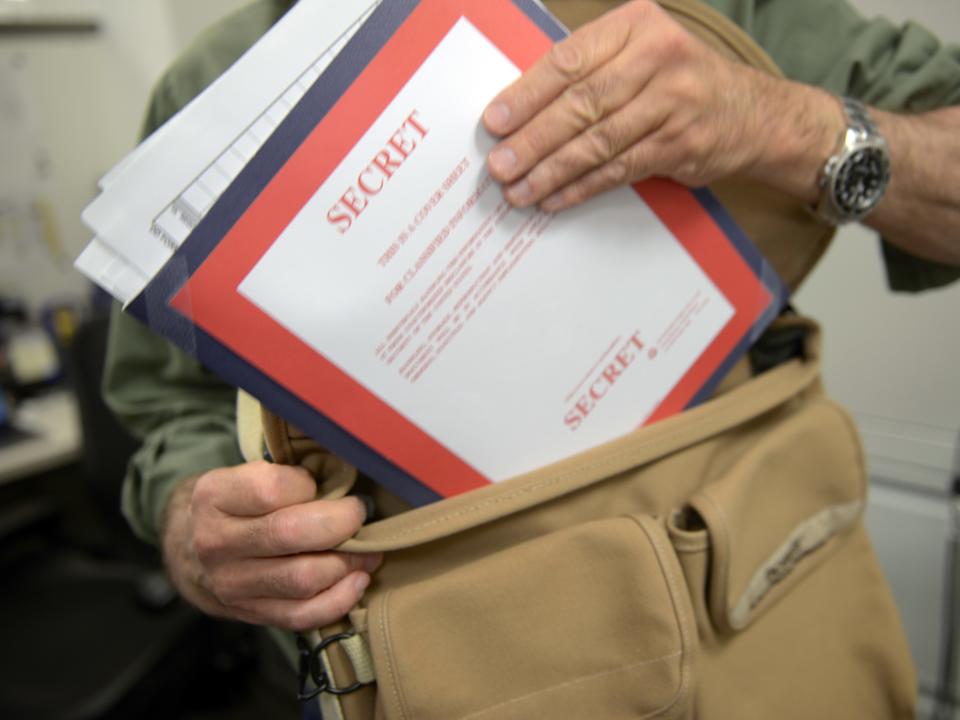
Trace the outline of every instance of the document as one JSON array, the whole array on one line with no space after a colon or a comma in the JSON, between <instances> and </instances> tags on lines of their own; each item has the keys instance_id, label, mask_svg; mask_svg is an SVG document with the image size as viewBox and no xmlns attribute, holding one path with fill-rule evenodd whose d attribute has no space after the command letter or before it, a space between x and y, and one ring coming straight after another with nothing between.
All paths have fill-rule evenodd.
<instances>
[{"instance_id":1,"label":"document","mask_svg":"<svg viewBox=\"0 0 960 720\"><path fill-rule=\"evenodd\" d=\"M190 104L151 135L100 180L101 194L83 210L83 220L97 235L75 263L77 268L124 303L136 296L163 265L341 49L380 0L338 0L337 4L318 0L300 0L240 59Z\"/></svg>"},{"instance_id":2,"label":"document","mask_svg":"<svg viewBox=\"0 0 960 720\"><path fill-rule=\"evenodd\" d=\"M410 501L419 504L509 479L608 441L701 400L781 307L786 291L711 195L658 179L608 193L557 215L508 207L486 170L485 158L495 141L478 124L483 107L565 32L538 4L524 0L394 0L378 8L230 186L129 309L217 372Z\"/></svg>"}]
</instances>

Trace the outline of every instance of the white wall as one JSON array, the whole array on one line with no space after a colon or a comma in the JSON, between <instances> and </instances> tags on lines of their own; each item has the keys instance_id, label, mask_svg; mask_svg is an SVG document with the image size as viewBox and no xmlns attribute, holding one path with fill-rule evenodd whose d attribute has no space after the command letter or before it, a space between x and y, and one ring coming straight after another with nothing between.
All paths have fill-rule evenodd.
<instances>
[{"instance_id":1,"label":"white wall","mask_svg":"<svg viewBox=\"0 0 960 720\"><path fill-rule=\"evenodd\" d=\"M960 285L914 295L893 294L886 288L879 249L873 234L857 227L844 229L795 301L805 311L821 320L825 327L825 378L831 393L855 412L873 459L907 460L934 469L933 476L960 471L960 374L956 371L960 364ZM935 29L941 38L960 43L960 2L956 0L925 0L909 3L892 0L855 0L864 13L885 15L898 22L910 16Z\"/></svg>"},{"instance_id":2,"label":"white wall","mask_svg":"<svg viewBox=\"0 0 960 720\"><path fill-rule=\"evenodd\" d=\"M228 11L242 5L242 0L75 0L25 0L16 6L48 11L53 4L75 13L79 10L99 20L99 33L4 35L0 50L0 107L15 105L17 113L27 118L22 124L6 124L0 143L0 233L0 295L25 298L35 307L50 298L85 294L88 285L72 267L72 261L90 237L78 218L83 207L95 196L97 179L135 145L149 91L163 69L196 32ZM51 212L35 214L33 201L38 199ZM15 162L8 158L10 151L18 155Z\"/></svg>"},{"instance_id":3,"label":"white wall","mask_svg":"<svg viewBox=\"0 0 960 720\"><path fill-rule=\"evenodd\" d=\"M844 229L795 300L801 309L819 319L825 330L824 377L831 394L853 411L864 438L873 485L866 521L897 601L917 666L921 695L920 717L930 717L937 690L944 687L944 652L949 645L945 635L946 615L960 612L946 597L948 549L955 526L955 506L947 498L952 479L960 474L960 285L914 295L893 294L887 289L876 236L860 227ZM956 0L919 0L908 4L897 0L854 0L865 14L882 14L899 23L910 17L934 29L944 41L960 42L960 2Z\"/></svg>"}]
</instances>

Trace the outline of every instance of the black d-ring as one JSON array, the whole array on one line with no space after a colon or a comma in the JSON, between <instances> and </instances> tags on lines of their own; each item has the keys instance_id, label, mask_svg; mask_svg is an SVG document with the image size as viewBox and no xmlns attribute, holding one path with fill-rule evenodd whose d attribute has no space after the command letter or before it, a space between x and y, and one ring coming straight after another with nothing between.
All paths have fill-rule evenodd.
<instances>
[{"instance_id":1,"label":"black d-ring","mask_svg":"<svg viewBox=\"0 0 960 720\"><path fill-rule=\"evenodd\" d=\"M321 642L311 649L309 641L301 634L296 634L299 660L299 667L298 678L299 682L298 699L302 701L310 700L323 693L340 696L352 693L365 686L373 684L373 682L356 682L348 686L340 688L333 685L323 665L321 653L332 644L354 637L356 632L350 631L336 634L323 638ZM308 681L312 681L313 687L308 689Z\"/></svg>"}]
</instances>

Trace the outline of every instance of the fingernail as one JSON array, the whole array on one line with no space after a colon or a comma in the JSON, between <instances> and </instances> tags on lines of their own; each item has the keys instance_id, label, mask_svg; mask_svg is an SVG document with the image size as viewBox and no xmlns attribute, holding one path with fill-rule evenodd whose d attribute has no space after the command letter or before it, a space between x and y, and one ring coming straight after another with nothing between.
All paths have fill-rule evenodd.
<instances>
[{"instance_id":1,"label":"fingernail","mask_svg":"<svg viewBox=\"0 0 960 720\"><path fill-rule=\"evenodd\" d=\"M505 130L510 119L510 109L504 102L495 102L488 106L484 112L484 122L487 128L494 132L499 132Z\"/></svg>"},{"instance_id":2,"label":"fingernail","mask_svg":"<svg viewBox=\"0 0 960 720\"><path fill-rule=\"evenodd\" d=\"M517 164L517 158L513 150L508 147L501 147L493 150L489 156L489 167L493 174L500 179L508 179L513 171Z\"/></svg>"},{"instance_id":3,"label":"fingernail","mask_svg":"<svg viewBox=\"0 0 960 720\"><path fill-rule=\"evenodd\" d=\"M347 496L355 505L359 509L361 521L361 525L366 522L368 509L366 503L358 496L351 495Z\"/></svg>"},{"instance_id":4,"label":"fingernail","mask_svg":"<svg viewBox=\"0 0 960 720\"><path fill-rule=\"evenodd\" d=\"M363 567L368 573L372 573L380 567L383 561L383 557L382 553L374 553L376 554L365 555L363 559Z\"/></svg>"},{"instance_id":5,"label":"fingernail","mask_svg":"<svg viewBox=\"0 0 960 720\"><path fill-rule=\"evenodd\" d=\"M358 594L358 598L362 597L370 583L371 579L369 575L363 574L356 577L354 581L355 588Z\"/></svg>"},{"instance_id":6,"label":"fingernail","mask_svg":"<svg viewBox=\"0 0 960 720\"><path fill-rule=\"evenodd\" d=\"M375 517L376 507L374 499L371 495L365 494L357 494L355 497L360 501L364 508L365 514L365 522L369 522Z\"/></svg>"},{"instance_id":7,"label":"fingernail","mask_svg":"<svg viewBox=\"0 0 960 720\"><path fill-rule=\"evenodd\" d=\"M509 187L506 191L507 200L512 204L516 206L524 206L529 203L532 194L532 190L527 180L524 179Z\"/></svg>"}]
</instances>

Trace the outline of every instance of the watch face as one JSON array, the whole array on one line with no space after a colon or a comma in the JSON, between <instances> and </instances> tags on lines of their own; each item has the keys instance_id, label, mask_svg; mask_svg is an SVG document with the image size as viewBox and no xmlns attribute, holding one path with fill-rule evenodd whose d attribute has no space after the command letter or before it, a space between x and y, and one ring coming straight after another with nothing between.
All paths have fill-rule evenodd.
<instances>
[{"instance_id":1,"label":"watch face","mask_svg":"<svg viewBox=\"0 0 960 720\"><path fill-rule=\"evenodd\" d=\"M853 152L845 159L837 170L833 196L838 209L845 215L854 217L862 215L872 209L879 201L887 184L889 175L889 164L886 154L882 149L873 147L864 147Z\"/></svg>"}]
</instances>

